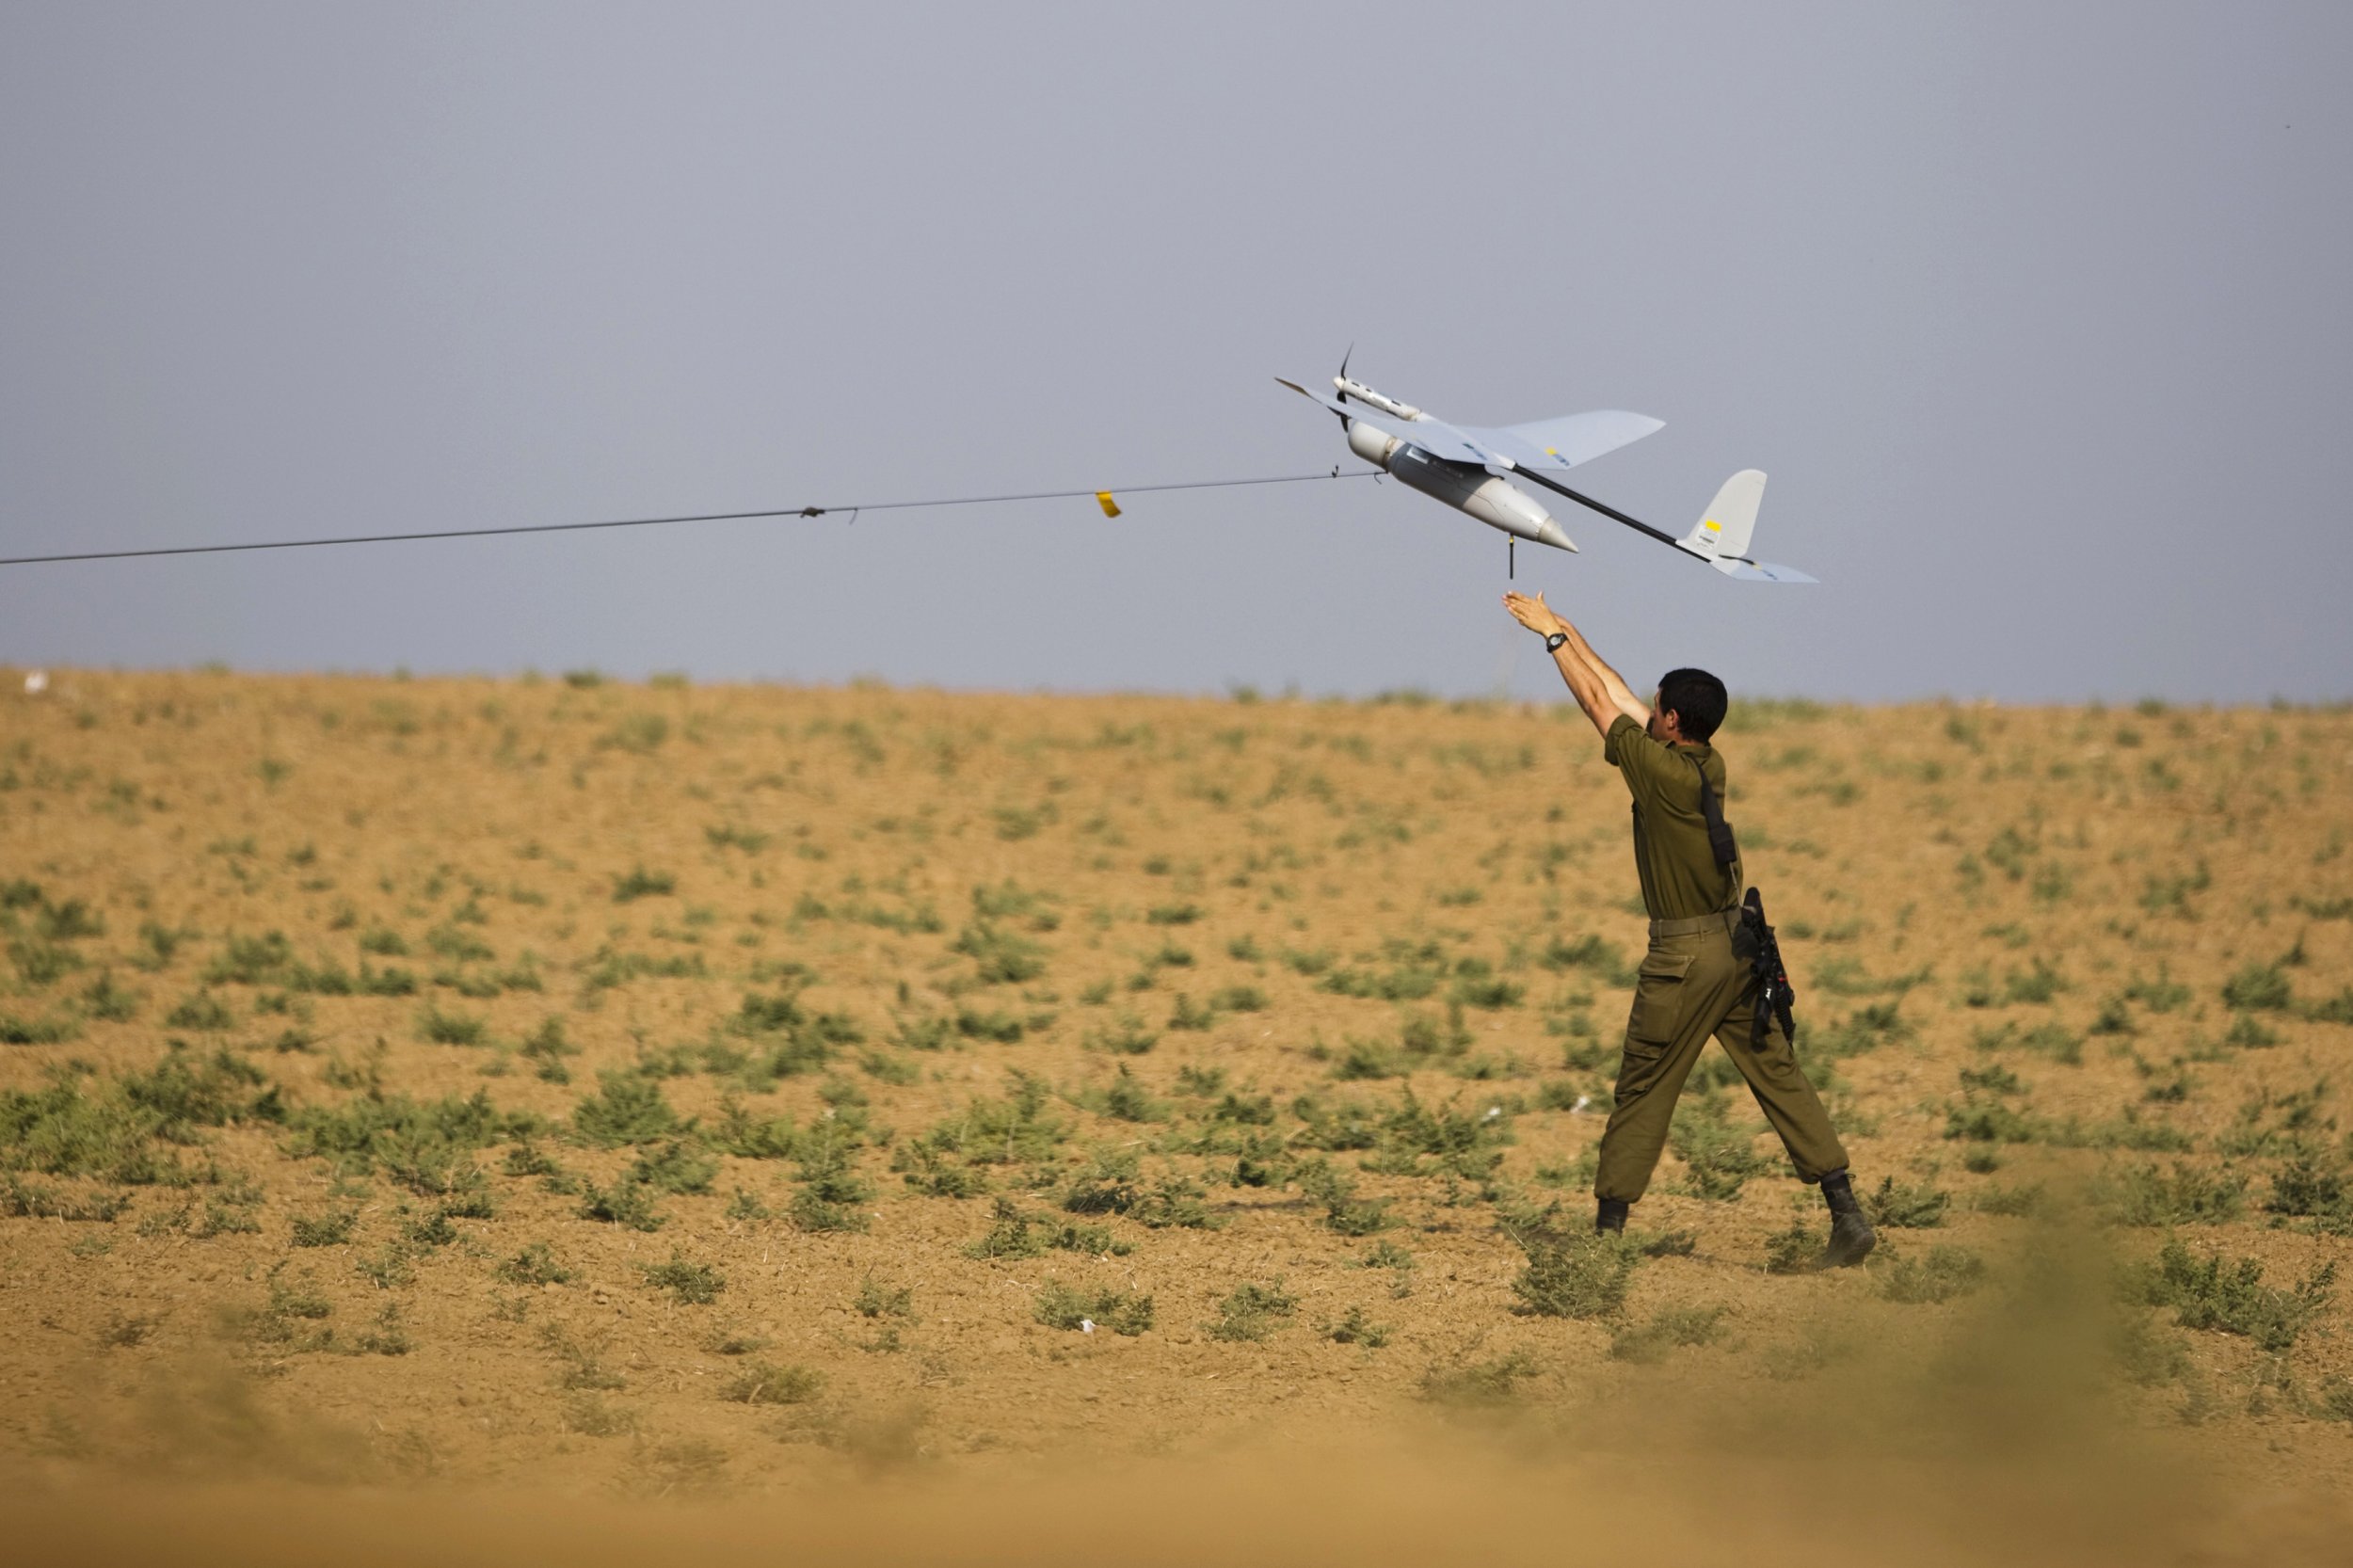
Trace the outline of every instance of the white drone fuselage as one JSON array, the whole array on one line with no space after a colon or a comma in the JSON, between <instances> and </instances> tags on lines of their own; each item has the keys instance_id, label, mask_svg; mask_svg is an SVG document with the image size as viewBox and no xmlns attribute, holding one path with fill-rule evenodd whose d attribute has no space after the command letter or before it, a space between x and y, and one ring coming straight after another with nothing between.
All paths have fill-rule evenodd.
<instances>
[{"instance_id":1,"label":"white drone fuselage","mask_svg":"<svg viewBox=\"0 0 2353 1568\"><path fill-rule=\"evenodd\" d=\"M1410 426L1404 439L1354 419L1347 423L1347 441L1353 453L1410 487L1508 535L1575 552L1577 548L1541 503L1481 466L1439 456L1412 442L1410 425L1429 419L1423 411L1344 376L1334 376L1334 385L1343 404L1352 399Z\"/></svg>"},{"instance_id":2,"label":"white drone fuselage","mask_svg":"<svg viewBox=\"0 0 2353 1568\"><path fill-rule=\"evenodd\" d=\"M1346 435L1351 452L1408 486L1509 535L1576 552L1577 547L1543 505L1515 487L1474 465L1433 456L1416 445L1360 422L1351 422Z\"/></svg>"}]
</instances>

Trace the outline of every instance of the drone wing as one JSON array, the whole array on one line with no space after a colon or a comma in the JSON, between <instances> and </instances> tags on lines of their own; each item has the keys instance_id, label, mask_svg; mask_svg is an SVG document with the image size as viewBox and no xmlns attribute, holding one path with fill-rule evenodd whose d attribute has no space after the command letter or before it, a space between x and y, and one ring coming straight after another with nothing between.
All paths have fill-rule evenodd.
<instances>
[{"instance_id":1,"label":"drone wing","mask_svg":"<svg viewBox=\"0 0 2353 1568\"><path fill-rule=\"evenodd\" d=\"M1491 429L1461 426L1461 433L1480 444L1509 456L1517 467L1564 472L1663 428L1663 422L1646 415L1620 410L1601 410Z\"/></svg>"}]
</instances>

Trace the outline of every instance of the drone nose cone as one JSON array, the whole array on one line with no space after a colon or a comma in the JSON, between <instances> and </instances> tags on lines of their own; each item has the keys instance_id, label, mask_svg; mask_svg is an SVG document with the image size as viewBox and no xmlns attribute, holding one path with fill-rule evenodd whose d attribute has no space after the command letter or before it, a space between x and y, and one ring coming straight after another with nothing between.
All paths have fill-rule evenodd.
<instances>
[{"instance_id":1,"label":"drone nose cone","mask_svg":"<svg viewBox=\"0 0 2353 1568\"><path fill-rule=\"evenodd\" d=\"M1565 534L1555 520L1547 517L1537 530L1536 536L1539 541L1573 553L1578 552L1578 548Z\"/></svg>"}]
</instances>

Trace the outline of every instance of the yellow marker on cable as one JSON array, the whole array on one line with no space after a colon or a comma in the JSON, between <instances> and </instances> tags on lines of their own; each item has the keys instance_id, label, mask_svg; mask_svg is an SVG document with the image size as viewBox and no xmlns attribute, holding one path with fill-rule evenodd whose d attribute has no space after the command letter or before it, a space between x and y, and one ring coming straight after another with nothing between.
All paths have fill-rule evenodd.
<instances>
[{"instance_id":1,"label":"yellow marker on cable","mask_svg":"<svg viewBox=\"0 0 2353 1568\"><path fill-rule=\"evenodd\" d=\"M1105 516L1111 519L1115 519L1121 516L1121 509L1116 503L1112 492L1107 490L1096 491L1096 497Z\"/></svg>"}]
</instances>

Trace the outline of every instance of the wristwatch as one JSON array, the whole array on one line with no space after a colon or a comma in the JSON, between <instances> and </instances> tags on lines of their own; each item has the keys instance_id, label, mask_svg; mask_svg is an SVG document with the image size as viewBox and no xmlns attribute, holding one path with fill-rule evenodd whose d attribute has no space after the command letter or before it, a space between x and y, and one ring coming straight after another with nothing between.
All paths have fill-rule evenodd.
<instances>
[{"instance_id":1,"label":"wristwatch","mask_svg":"<svg viewBox=\"0 0 2353 1568\"><path fill-rule=\"evenodd\" d=\"M1547 652L1557 652L1568 640L1568 633L1564 632L1555 632L1545 637L1545 645Z\"/></svg>"}]
</instances>

